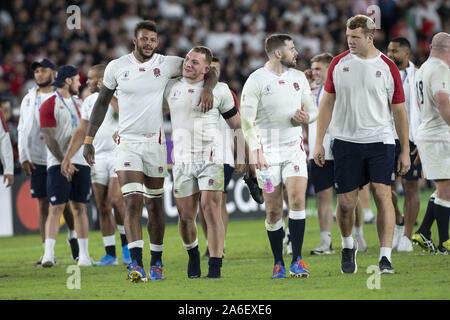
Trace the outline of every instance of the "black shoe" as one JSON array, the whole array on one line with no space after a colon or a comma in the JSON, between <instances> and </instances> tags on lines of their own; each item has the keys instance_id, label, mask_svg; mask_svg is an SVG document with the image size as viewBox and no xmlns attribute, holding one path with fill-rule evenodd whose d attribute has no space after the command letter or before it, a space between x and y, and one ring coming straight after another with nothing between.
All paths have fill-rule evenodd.
<instances>
[{"instance_id":1,"label":"black shoe","mask_svg":"<svg viewBox=\"0 0 450 320\"><path fill-rule=\"evenodd\" d=\"M74 239L69 239L67 240L71 248L72 258L73 260L77 260L79 255L79 247L77 238L72 238Z\"/></svg>"},{"instance_id":2,"label":"black shoe","mask_svg":"<svg viewBox=\"0 0 450 320\"><path fill-rule=\"evenodd\" d=\"M262 189L259 188L258 183L256 178L250 175L249 176L248 178L244 177L244 180L248 187L251 195L254 200L258 203L260 204L264 203L264 199Z\"/></svg>"},{"instance_id":3,"label":"black shoe","mask_svg":"<svg viewBox=\"0 0 450 320\"><path fill-rule=\"evenodd\" d=\"M390 261L386 258L388 257L383 256L379 262L379 268L380 274L394 274L395 272L392 266Z\"/></svg>"},{"instance_id":4,"label":"black shoe","mask_svg":"<svg viewBox=\"0 0 450 320\"><path fill-rule=\"evenodd\" d=\"M188 278L192 279L195 278L200 278L201 276L200 259L200 255L199 253L195 254L197 255L189 256L188 268L187 269Z\"/></svg>"},{"instance_id":5,"label":"black shoe","mask_svg":"<svg viewBox=\"0 0 450 320\"><path fill-rule=\"evenodd\" d=\"M354 241L353 249L344 248L342 251L341 270L342 274L347 274L356 273L357 271L356 255L358 250L357 249L357 243L358 242Z\"/></svg>"}]
</instances>

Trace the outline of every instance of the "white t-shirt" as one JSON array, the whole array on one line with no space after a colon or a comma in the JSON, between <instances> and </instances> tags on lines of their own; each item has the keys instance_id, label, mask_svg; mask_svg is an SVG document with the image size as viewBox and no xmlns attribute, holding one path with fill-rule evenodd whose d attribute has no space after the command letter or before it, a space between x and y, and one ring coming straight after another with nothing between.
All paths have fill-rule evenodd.
<instances>
[{"instance_id":1,"label":"white t-shirt","mask_svg":"<svg viewBox=\"0 0 450 320\"><path fill-rule=\"evenodd\" d=\"M395 144L392 128L393 126L391 112L389 104L398 104L405 101L403 88L398 68L390 59L380 52L377 57L369 59L362 59L347 51L333 58L329 66L327 78L324 89L329 93L336 93L336 98L331 122L333 138L355 143L372 143L381 142L389 144Z\"/></svg>"},{"instance_id":2,"label":"white t-shirt","mask_svg":"<svg viewBox=\"0 0 450 320\"><path fill-rule=\"evenodd\" d=\"M155 53L150 60L144 63L140 63L135 57L133 52L112 61L108 64L105 70L103 83L109 90L116 90L119 104L119 134L121 141L144 142L153 142L166 141L162 129L163 121L162 105L164 90L170 78L180 75L183 58L172 56L165 56Z\"/></svg>"},{"instance_id":3,"label":"white t-shirt","mask_svg":"<svg viewBox=\"0 0 450 320\"><path fill-rule=\"evenodd\" d=\"M323 146L325 150L325 160L334 160L332 153L331 148L331 134L330 136L331 129L331 125L327 130L323 139ZM311 91L313 95L315 104L317 108L319 108L320 102L323 96L324 92L324 84L315 84L311 86ZM308 125L308 143L310 148L314 148L316 140L317 130L317 122L313 122ZM314 154L311 149L307 159L313 159Z\"/></svg>"},{"instance_id":4,"label":"white t-shirt","mask_svg":"<svg viewBox=\"0 0 450 320\"><path fill-rule=\"evenodd\" d=\"M450 94L450 71L448 66L442 60L432 57L424 63L416 74L416 90L420 113L421 123L418 130L417 140L428 141L443 141L450 142L450 127L442 117L438 109L434 100L434 95L439 92Z\"/></svg>"},{"instance_id":5,"label":"white t-shirt","mask_svg":"<svg viewBox=\"0 0 450 320\"><path fill-rule=\"evenodd\" d=\"M301 126L294 127L290 121L297 109L301 109L304 95L312 96L309 84L303 72L290 68L281 75L276 75L265 66L253 72L248 78L244 85L241 97L241 119L244 119L243 124L243 128L250 150L258 149L261 143L263 150L277 152L283 145L290 144L303 139ZM254 122L257 138L247 132L245 121Z\"/></svg>"},{"instance_id":6,"label":"white t-shirt","mask_svg":"<svg viewBox=\"0 0 450 320\"><path fill-rule=\"evenodd\" d=\"M0 109L0 159L4 169L3 175L9 174L14 175L14 159L12 146L5 118L2 111Z\"/></svg>"},{"instance_id":7,"label":"white t-shirt","mask_svg":"<svg viewBox=\"0 0 450 320\"><path fill-rule=\"evenodd\" d=\"M234 100L229 88L225 83L218 83L213 91L214 99L213 108L204 114L198 105L201 92L203 88L203 81L191 85L182 78L178 79L170 80L164 93L165 100L170 110L174 148L174 160L175 164L186 163L199 163L205 161L219 163L223 163L223 141L224 137L219 129L219 119L234 107Z\"/></svg>"},{"instance_id":8,"label":"white t-shirt","mask_svg":"<svg viewBox=\"0 0 450 320\"><path fill-rule=\"evenodd\" d=\"M93 143L96 152L96 156L100 155L105 152L110 152L115 149L116 145L112 137L118 126L118 120L115 114L113 107L109 105L107 112L103 121L95 136ZM89 120L91 114L99 93L95 92L87 97L84 101L82 106L81 113L81 119Z\"/></svg>"},{"instance_id":9,"label":"white t-shirt","mask_svg":"<svg viewBox=\"0 0 450 320\"><path fill-rule=\"evenodd\" d=\"M58 143L63 155L67 152L71 139L75 131L81 117L80 108L81 110L82 102L78 97L74 96L68 99L60 97L55 93L42 104L40 111L40 120L41 128L52 127L56 128L55 136L54 137ZM82 154L82 148L80 148L70 161L74 164L87 165L87 164ZM47 146L47 168L50 168L51 166L60 165L60 163L54 156Z\"/></svg>"}]
</instances>

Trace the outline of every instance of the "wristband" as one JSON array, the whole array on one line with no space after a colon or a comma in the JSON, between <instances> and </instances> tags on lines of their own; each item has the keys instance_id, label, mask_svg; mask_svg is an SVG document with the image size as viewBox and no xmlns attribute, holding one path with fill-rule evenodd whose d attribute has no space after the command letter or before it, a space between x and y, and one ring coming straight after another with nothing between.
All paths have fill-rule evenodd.
<instances>
[{"instance_id":1,"label":"wristband","mask_svg":"<svg viewBox=\"0 0 450 320\"><path fill-rule=\"evenodd\" d=\"M86 136L84 142L84 144L92 144L94 139L94 137L90 136Z\"/></svg>"}]
</instances>

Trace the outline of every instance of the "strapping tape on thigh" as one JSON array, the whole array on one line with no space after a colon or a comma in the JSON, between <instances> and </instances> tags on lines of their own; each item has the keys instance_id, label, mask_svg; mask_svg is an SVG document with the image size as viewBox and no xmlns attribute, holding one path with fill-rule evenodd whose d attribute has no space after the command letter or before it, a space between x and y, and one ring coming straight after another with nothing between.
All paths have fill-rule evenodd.
<instances>
[{"instance_id":1,"label":"strapping tape on thigh","mask_svg":"<svg viewBox=\"0 0 450 320\"><path fill-rule=\"evenodd\" d=\"M145 197L150 198L160 198L163 196L164 192L164 188L157 189L153 189L147 188L144 184L143 188L144 194Z\"/></svg>"},{"instance_id":2,"label":"strapping tape on thigh","mask_svg":"<svg viewBox=\"0 0 450 320\"><path fill-rule=\"evenodd\" d=\"M141 194L141 196L144 192L143 189L143 185L140 183L129 183L122 186L121 189L123 196L125 196L133 194Z\"/></svg>"}]
</instances>

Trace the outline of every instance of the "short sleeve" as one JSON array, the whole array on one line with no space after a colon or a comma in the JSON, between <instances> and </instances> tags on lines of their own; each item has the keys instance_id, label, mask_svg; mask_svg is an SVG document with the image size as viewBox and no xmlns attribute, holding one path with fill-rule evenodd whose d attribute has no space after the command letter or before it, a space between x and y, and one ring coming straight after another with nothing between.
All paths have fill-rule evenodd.
<instances>
[{"instance_id":1,"label":"short sleeve","mask_svg":"<svg viewBox=\"0 0 450 320\"><path fill-rule=\"evenodd\" d=\"M389 93L391 97L392 95L391 104L397 104L404 103L405 101L405 96L402 82L399 70L398 69L394 62L382 54L381 57L389 67L391 76L392 76L393 80L393 88L387 88L387 89Z\"/></svg>"},{"instance_id":2,"label":"short sleeve","mask_svg":"<svg viewBox=\"0 0 450 320\"><path fill-rule=\"evenodd\" d=\"M226 113L235 107L235 102L232 94L228 86L228 85L225 84L220 88L221 102L219 106L219 110L221 114L225 114Z\"/></svg>"},{"instance_id":3,"label":"short sleeve","mask_svg":"<svg viewBox=\"0 0 450 320\"><path fill-rule=\"evenodd\" d=\"M92 95L91 95L87 97L82 104L81 111L81 119L85 120L89 120L90 116Z\"/></svg>"},{"instance_id":4,"label":"short sleeve","mask_svg":"<svg viewBox=\"0 0 450 320\"><path fill-rule=\"evenodd\" d=\"M54 114L55 106L55 100L56 96L53 96L49 98L41 105L40 112L40 124L41 128L50 127L56 127L56 119Z\"/></svg>"},{"instance_id":5,"label":"short sleeve","mask_svg":"<svg viewBox=\"0 0 450 320\"><path fill-rule=\"evenodd\" d=\"M450 94L450 69L444 65L440 65L435 71L431 73L430 82L430 86L433 97L436 93L441 92L445 93Z\"/></svg>"},{"instance_id":6,"label":"short sleeve","mask_svg":"<svg viewBox=\"0 0 450 320\"><path fill-rule=\"evenodd\" d=\"M250 76L246 82L245 83L242 91L241 100L241 106L248 105L256 108L258 106L260 98L260 92L259 87L253 76Z\"/></svg>"},{"instance_id":7,"label":"short sleeve","mask_svg":"<svg viewBox=\"0 0 450 320\"><path fill-rule=\"evenodd\" d=\"M104 72L103 83L107 88L111 90L115 90L118 84L117 83L115 72L116 72L116 65L115 61L111 61L107 66Z\"/></svg>"},{"instance_id":8,"label":"short sleeve","mask_svg":"<svg viewBox=\"0 0 450 320\"><path fill-rule=\"evenodd\" d=\"M4 115L1 109L0 110L0 123L1 121L0 130L0 136L9 131L8 130L8 129Z\"/></svg>"},{"instance_id":9,"label":"short sleeve","mask_svg":"<svg viewBox=\"0 0 450 320\"><path fill-rule=\"evenodd\" d=\"M165 64L169 72L169 78L173 78L176 77L181 76L181 67L183 63L184 59L180 57L176 56L165 56Z\"/></svg>"},{"instance_id":10,"label":"short sleeve","mask_svg":"<svg viewBox=\"0 0 450 320\"><path fill-rule=\"evenodd\" d=\"M325 91L332 94L336 93L334 83L333 77L333 73L334 69L337 64L339 60L338 57L335 57L331 62L328 68L327 72L327 76L324 88Z\"/></svg>"}]
</instances>

